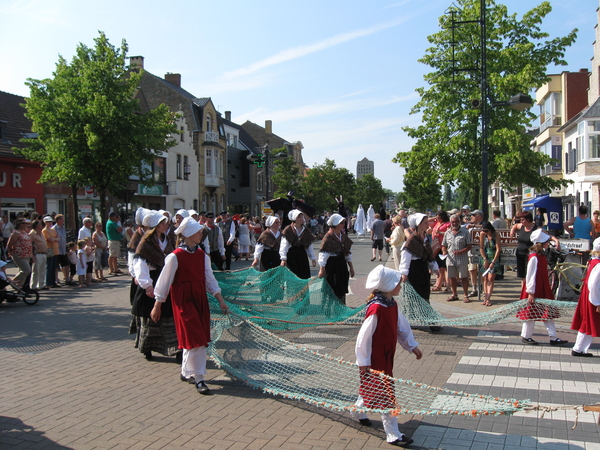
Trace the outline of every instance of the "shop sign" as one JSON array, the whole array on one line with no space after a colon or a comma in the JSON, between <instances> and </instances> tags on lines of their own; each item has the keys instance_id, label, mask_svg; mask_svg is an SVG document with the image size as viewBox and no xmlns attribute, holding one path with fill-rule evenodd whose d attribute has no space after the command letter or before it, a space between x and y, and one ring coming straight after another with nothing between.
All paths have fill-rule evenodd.
<instances>
[{"instance_id":1,"label":"shop sign","mask_svg":"<svg viewBox=\"0 0 600 450\"><path fill-rule=\"evenodd\" d=\"M561 248L564 248L579 251L590 251L590 241L586 239L559 239L560 244Z\"/></svg>"},{"instance_id":2,"label":"shop sign","mask_svg":"<svg viewBox=\"0 0 600 450\"><path fill-rule=\"evenodd\" d=\"M22 178L20 173L16 172L12 173L12 188L22 188L22 182L21 180ZM0 175L0 187L5 187L7 182L7 173L5 172L1 172Z\"/></svg>"},{"instance_id":3,"label":"shop sign","mask_svg":"<svg viewBox=\"0 0 600 450\"><path fill-rule=\"evenodd\" d=\"M90 205L80 205L80 207L79 208L81 213L86 214L91 214L92 212L92 206Z\"/></svg>"},{"instance_id":4,"label":"shop sign","mask_svg":"<svg viewBox=\"0 0 600 450\"><path fill-rule=\"evenodd\" d=\"M270 215L274 213L268 203L264 202L262 204L262 214L265 215Z\"/></svg>"},{"instance_id":5,"label":"shop sign","mask_svg":"<svg viewBox=\"0 0 600 450\"><path fill-rule=\"evenodd\" d=\"M139 185L138 186L138 193L144 195L163 195L163 187L157 185L150 187L141 184Z\"/></svg>"}]
</instances>

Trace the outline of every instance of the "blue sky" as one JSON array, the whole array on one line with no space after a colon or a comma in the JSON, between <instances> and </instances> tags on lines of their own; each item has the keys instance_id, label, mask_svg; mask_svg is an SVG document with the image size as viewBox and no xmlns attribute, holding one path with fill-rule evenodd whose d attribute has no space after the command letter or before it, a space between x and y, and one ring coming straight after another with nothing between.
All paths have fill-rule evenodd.
<instances>
[{"instance_id":1,"label":"blue sky","mask_svg":"<svg viewBox=\"0 0 600 450\"><path fill-rule=\"evenodd\" d=\"M417 62L428 46L427 36L438 31L438 19L451 4L451 0L331 0L277 1L249 0L213 1L97 0L1 0L0 5L0 40L3 44L0 66L0 90L27 97L26 78L50 78L59 54L70 60L79 42L92 46L99 29L104 31L115 47L125 38L129 46L129 56L145 56L145 69L160 77L169 72L182 74L182 87L198 97L211 97L219 112L232 111L232 121L240 124L248 120L264 126L264 120L273 120L273 132L291 142L302 141L304 160L310 167L329 158L355 174L357 161L365 157L375 161L375 176L382 180L384 187L397 191L402 189L402 170L391 161L398 151L409 151L412 143L400 127L419 124L419 117L408 113L417 100L415 89L424 85L422 76L428 68ZM553 37L563 36L575 27L579 29L577 43L567 51L568 68L549 68L549 73L590 68L598 0L554 0L552 12L541 27ZM541 2L527 0L504 0L510 11L521 15Z\"/></svg>"}]
</instances>

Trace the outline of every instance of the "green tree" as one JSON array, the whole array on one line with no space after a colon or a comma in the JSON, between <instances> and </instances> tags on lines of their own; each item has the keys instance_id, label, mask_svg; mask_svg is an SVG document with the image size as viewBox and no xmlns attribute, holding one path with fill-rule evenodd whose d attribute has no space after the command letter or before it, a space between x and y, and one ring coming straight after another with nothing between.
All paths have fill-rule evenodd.
<instances>
[{"instance_id":1,"label":"green tree","mask_svg":"<svg viewBox=\"0 0 600 450\"><path fill-rule=\"evenodd\" d=\"M417 168L413 169L407 169L403 180L404 184L403 200L405 208L410 208L416 211L423 212L429 210L436 211L441 202L441 189L436 176L430 171L422 171Z\"/></svg>"},{"instance_id":2,"label":"green tree","mask_svg":"<svg viewBox=\"0 0 600 450\"><path fill-rule=\"evenodd\" d=\"M337 212L339 206L334 198L342 196L346 207L352 209L356 203L354 199L355 181L354 175L346 169L336 167L335 161L326 158L324 163L320 165L316 164L309 171L303 182L301 191L303 199L319 213L326 211L333 212Z\"/></svg>"},{"instance_id":3,"label":"green tree","mask_svg":"<svg viewBox=\"0 0 600 450\"><path fill-rule=\"evenodd\" d=\"M463 23L452 28L451 13L440 17L441 30L428 38L432 46L419 61L431 67L433 71L424 76L429 87L416 89L421 98L410 113L422 113L421 126L403 128L417 142L411 152L398 153L393 161L406 168L420 172L430 171L444 184L463 187L475 193L472 206L479 206L479 192L481 185L481 171L480 110L472 108L472 101L481 98L480 72L474 69L481 67L479 38L480 28L478 23ZM515 14L509 14L506 7L491 0L487 0L487 75L490 101L503 101L520 92L529 92L547 82L546 67L551 64L565 66L564 52L576 39L576 29L564 37L551 39L540 28L543 19L551 10L550 2L545 1L525 14L519 21ZM513 188L524 183L538 189L547 190L567 183L540 176L538 168L552 162L551 157L530 149L530 136L524 132L536 116L529 110L520 112L504 107L490 108L488 133L489 153L488 171L490 184L498 180L504 188ZM480 16L480 0L456 0L457 7L453 9L455 22L478 21Z\"/></svg>"},{"instance_id":4,"label":"green tree","mask_svg":"<svg viewBox=\"0 0 600 450\"><path fill-rule=\"evenodd\" d=\"M126 63L127 45L124 39L119 50L110 44L104 33L100 32L93 49L80 43L70 64L60 55L52 79L37 80L27 79L31 97L26 100L27 117L32 121L32 130L38 134L38 139L25 139L29 146L20 152L28 159L42 163L43 173L40 181L65 182L74 188L92 185L98 190L101 200L101 215L106 219L106 205L104 200L108 192L115 195L125 187L131 175L135 175L146 184L152 184L152 174L149 168L158 155L176 143L169 136L176 133L175 116L165 104L142 114L138 102L134 98L142 73L129 71Z\"/></svg>"},{"instance_id":5,"label":"green tree","mask_svg":"<svg viewBox=\"0 0 600 450\"><path fill-rule=\"evenodd\" d=\"M371 203L378 212L380 203L384 204L387 197L385 190L383 189L381 181L371 174L366 174L360 179L356 180L355 201L363 205L363 207L369 208L368 207Z\"/></svg>"},{"instance_id":6,"label":"green tree","mask_svg":"<svg viewBox=\"0 0 600 450\"><path fill-rule=\"evenodd\" d=\"M301 179L299 169L295 162L293 157L289 156L284 158L279 158L275 157L273 160L273 171L272 182L274 183L275 189L273 197L286 197L289 191L300 191ZM287 156L287 150L284 146L283 148L272 150L271 154L276 156L285 153Z\"/></svg>"}]
</instances>

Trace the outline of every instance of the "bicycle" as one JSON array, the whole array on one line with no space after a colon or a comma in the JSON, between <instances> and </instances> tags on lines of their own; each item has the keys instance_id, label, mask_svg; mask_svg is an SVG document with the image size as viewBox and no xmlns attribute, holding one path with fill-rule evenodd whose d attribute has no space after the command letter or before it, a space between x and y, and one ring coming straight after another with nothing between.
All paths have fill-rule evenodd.
<instances>
[{"instance_id":1,"label":"bicycle","mask_svg":"<svg viewBox=\"0 0 600 450\"><path fill-rule=\"evenodd\" d=\"M558 250L553 247L549 247L548 252L549 279L552 292L555 298L558 291L559 286L562 282L566 283L566 286L563 285L567 294L569 294L568 289L571 289L572 296L580 294L582 281L584 277L586 266L582 264L574 262L566 261L567 256L579 254L574 250Z\"/></svg>"}]
</instances>

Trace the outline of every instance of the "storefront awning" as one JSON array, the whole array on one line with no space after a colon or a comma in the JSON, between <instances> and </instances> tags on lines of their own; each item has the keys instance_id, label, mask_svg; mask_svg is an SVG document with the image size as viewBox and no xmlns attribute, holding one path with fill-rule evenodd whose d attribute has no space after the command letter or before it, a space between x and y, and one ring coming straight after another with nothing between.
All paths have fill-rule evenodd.
<instances>
[{"instance_id":1,"label":"storefront awning","mask_svg":"<svg viewBox=\"0 0 600 450\"><path fill-rule=\"evenodd\" d=\"M542 195L531 200L524 204L523 205L523 210L532 210L535 208L542 208L546 209L548 222L547 223L548 229L554 229L561 230L563 222L562 211L562 203L561 198L556 197L552 197L548 195Z\"/></svg>"}]
</instances>

